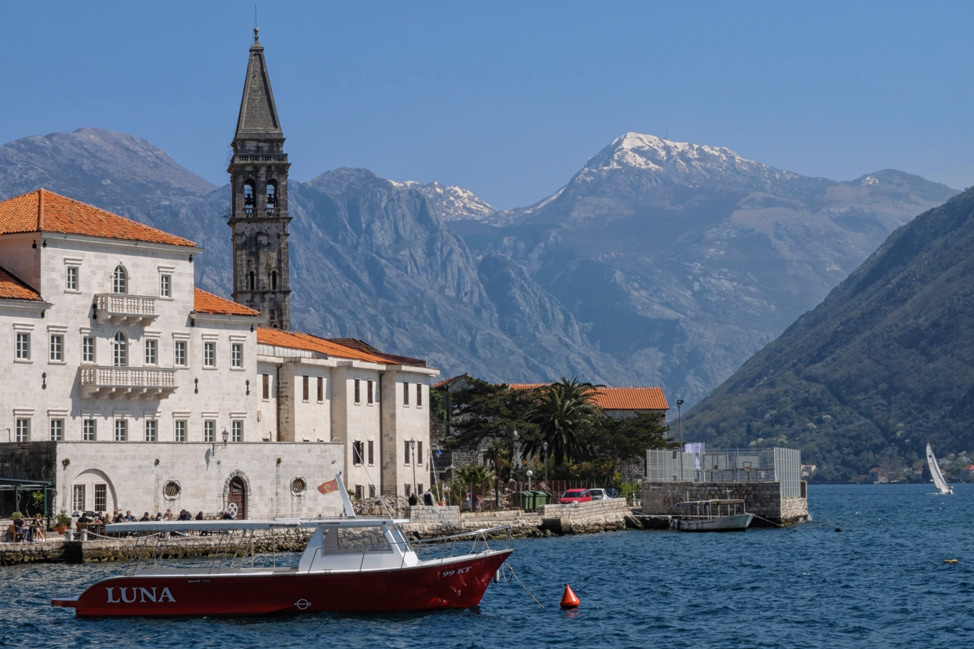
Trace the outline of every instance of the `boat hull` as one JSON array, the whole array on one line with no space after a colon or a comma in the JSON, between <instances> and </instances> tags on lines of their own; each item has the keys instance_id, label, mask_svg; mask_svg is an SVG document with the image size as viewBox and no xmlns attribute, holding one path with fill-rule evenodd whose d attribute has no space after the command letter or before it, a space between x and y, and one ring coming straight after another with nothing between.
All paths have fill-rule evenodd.
<instances>
[{"instance_id":1,"label":"boat hull","mask_svg":"<svg viewBox=\"0 0 974 649\"><path fill-rule=\"evenodd\" d=\"M93 584L79 598L51 600L53 605L75 608L77 616L229 616L295 614L313 612L404 612L473 607L479 604L487 587L511 550L503 550L411 567L365 571L343 571L300 573L294 570L269 570L256 572L208 573L204 571L134 575L109 578Z\"/></svg>"},{"instance_id":2,"label":"boat hull","mask_svg":"<svg viewBox=\"0 0 974 649\"><path fill-rule=\"evenodd\" d=\"M674 529L687 532L716 532L745 531L753 519L753 514L746 513L742 514L709 518L682 518L674 519L673 524Z\"/></svg>"}]
</instances>

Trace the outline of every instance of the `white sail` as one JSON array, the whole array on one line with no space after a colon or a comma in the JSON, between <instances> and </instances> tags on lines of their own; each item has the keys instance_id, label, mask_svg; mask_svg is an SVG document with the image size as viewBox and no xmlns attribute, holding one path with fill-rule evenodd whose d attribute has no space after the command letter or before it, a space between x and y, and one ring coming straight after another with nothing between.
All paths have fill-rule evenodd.
<instances>
[{"instance_id":1,"label":"white sail","mask_svg":"<svg viewBox=\"0 0 974 649\"><path fill-rule=\"evenodd\" d=\"M926 456L931 475L935 484L939 490L941 494L953 493L951 489L948 485L941 471L936 458L929 443L926 445Z\"/></svg>"}]
</instances>

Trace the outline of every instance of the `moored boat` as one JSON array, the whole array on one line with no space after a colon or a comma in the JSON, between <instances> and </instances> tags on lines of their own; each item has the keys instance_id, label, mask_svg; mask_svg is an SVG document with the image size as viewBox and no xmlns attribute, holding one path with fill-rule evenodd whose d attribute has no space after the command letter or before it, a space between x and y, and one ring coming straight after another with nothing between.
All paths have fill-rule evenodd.
<instances>
[{"instance_id":1,"label":"moored boat","mask_svg":"<svg viewBox=\"0 0 974 649\"><path fill-rule=\"evenodd\" d=\"M149 544L151 538L183 542L197 534L253 539L253 534L262 530L313 529L309 540L295 567L242 567L236 550L224 560L210 560L193 567L136 567L131 574L98 580L76 598L52 598L52 605L74 608L77 616L222 616L292 614L307 612L405 612L478 606L489 583L513 550L489 548L489 539L509 530L506 526L435 539L442 542L421 558L402 530L403 519L348 517L332 519L255 521L201 521L122 523L106 526L106 533L143 535L137 541ZM456 554L458 544L472 544L464 554Z\"/></svg>"},{"instance_id":2,"label":"moored boat","mask_svg":"<svg viewBox=\"0 0 974 649\"><path fill-rule=\"evenodd\" d=\"M755 516L746 511L744 499L711 499L704 500L682 502L677 505L683 513L671 520L671 528L679 531L690 532L704 532L745 531Z\"/></svg>"}]
</instances>

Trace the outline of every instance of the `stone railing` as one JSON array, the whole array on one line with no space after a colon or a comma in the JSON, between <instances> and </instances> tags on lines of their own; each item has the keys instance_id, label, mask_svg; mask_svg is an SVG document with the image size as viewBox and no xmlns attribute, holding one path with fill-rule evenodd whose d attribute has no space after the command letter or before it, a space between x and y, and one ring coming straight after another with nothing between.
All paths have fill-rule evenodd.
<instances>
[{"instance_id":1,"label":"stone railing","mask_svg":"<svg viewBox=\"0 0 974 649\"><path fill-rule=\"evenodd\" d=\"M147 296L136 296L124 294L95 294L95 317L104 317L111 323L144 324L150 322L157 317L156 306L156 298Z\"/></svg>"},{"instance_id":2,"label":"stone railing","mask_svg":"<svg viewBox=\"0 0 974 649\"><path fill-rule=\"evenodd\" d=\"M167 396L176 390L176 370L171 368L123 367L81 367L80 380L82 392L85 397L118 396L140 397Z\"/></svg>"}]
</instances>

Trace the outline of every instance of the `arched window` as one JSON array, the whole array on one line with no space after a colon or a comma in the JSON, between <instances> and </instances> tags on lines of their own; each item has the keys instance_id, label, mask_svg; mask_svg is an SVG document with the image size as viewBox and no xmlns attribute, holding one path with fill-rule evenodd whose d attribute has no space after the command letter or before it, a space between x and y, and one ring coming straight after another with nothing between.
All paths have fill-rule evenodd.
<instances>
[{"instance_id":1,"label":"arched window","mask_svg":"<svg viewBox=\"0 0 974 649\"><path fill-rule=\"evenodd\" d=\"M127 287L127 273L122 265L118 265L114 270L113 279L113 292L117 294L125 294L128 292Z\"/></svg>"},{"instance_id":2,"label":"arched window","mask_svg":"<svg viewBox=\"0 0 974 649\"><path fill-rule=\"evenodd\" d=\"M244 210L247 216L252 216L255 206L255 186L253 181L249 180L244 183Z\"/></svg>"},{"instance_id":3,"label":"arched window","mask_svg":"<svg viewBox=\"0 0 974 649\"><path fill-rule=\"evenodd\" d=\"M271 290L275 290L276 291L278 287L277 284L277 271L272 271L271 276Z\"/></svg>"},{"instance_id":4,"label":"arched window","mask_svg":"<svg viewBox=\"0 0 974 649\"><path fill-rule=\"evenodd\" d=\"M277 193L277 186L276 181L272 180L267 183L266 190L266 211L268 215L272 215L276 213Z\"/></svg>"},{"instance_id":5,"label":"arched window","mask_svg":"<svg viewBox=\"0 0 974 649\"><path fill-rule=\"evenodd\" d=\"M256 282L255 273L251 270L248 275L248 290L252 291L256 290Z\"/></svg>"},{"instance_id":6,"label":"arched window","mask_svg":"<svg viewBox=\"0 0 974 649\"><path fill-rule=\"evenodd\" d=\"M113 341L113 365L116 367L128 367L128 341L125 335L121 332L117 332Z\"/></svg>"}]
</instances>

